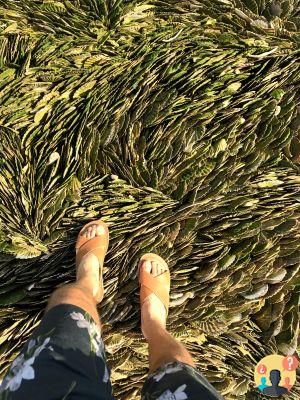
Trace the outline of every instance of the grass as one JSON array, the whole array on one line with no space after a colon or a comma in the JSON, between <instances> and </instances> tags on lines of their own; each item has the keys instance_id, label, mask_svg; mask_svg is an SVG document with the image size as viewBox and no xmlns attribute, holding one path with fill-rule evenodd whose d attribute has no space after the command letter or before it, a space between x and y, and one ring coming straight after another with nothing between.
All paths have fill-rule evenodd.
<instances>
[{"instance_id":1,"label":"grass","mask_svg":"<svg viewBox=\"0 0 300 400\"><path fill-rule=\"evenodd\" d=\"M0 371L2 375L40 319L48 297L56 286L74 279L74 244L79 229L86 221L101 217L110 225L111 241L104 274L106 294L101 310L105 340L116 398L136 399L147 372L147 349L139 328L137 261L144 251L156 251L169 262L172 278L169 328L192 352L201 371L228 400L262 398L252 383L254 366L262 357L273 353L290 354L299 351L300 167L299 97L299 1L282 2L253 0L133 1L76 0L72 1L0 0L0 306ZM286 399L299 399L299 382Z\"/></svg>"}]
</instances>

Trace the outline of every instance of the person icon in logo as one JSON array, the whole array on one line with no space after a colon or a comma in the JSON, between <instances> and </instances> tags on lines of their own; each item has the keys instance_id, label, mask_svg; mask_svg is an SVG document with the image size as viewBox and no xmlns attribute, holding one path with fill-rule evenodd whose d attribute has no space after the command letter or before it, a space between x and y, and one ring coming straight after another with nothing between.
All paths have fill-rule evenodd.
<instances>
[{"instance_id":1,"label":"person icon in logo","mask_svg":"<svg viewBox=\"0 0 300 400\"><path fill-rule=\"evenodd\" d=\"M283 386L289 391L290 391L293 385L290 384L290 379L289 377L285 377L285 382Z\"/></svg>"},{"instance_id":2,"label":"person icon in logo","mask_svg":"<svg viewBox=\"0 0 300 400\"><path fill-rule=\"evenodd\" d=\"M258 387L260 391L262 391L266 388L268 387L266 383L267 382L267 378L265 377L261 377L261 383Z\"/></svg>"},{"instance_id":3,"label":"person icon in logo","mask_svg":"<svg viewBox=\"0 0 300 400\"><path fill-rule=\"evenodd\" d=\"M263 394L273 397L277 397L288 392L288 389L285 387L279 386L279 383L281 379L281 374L279 370L275 369L274 369L270 371L270 375L269 378L271 382L272 386L263 389Z\"/></svg>"}]
</instances>

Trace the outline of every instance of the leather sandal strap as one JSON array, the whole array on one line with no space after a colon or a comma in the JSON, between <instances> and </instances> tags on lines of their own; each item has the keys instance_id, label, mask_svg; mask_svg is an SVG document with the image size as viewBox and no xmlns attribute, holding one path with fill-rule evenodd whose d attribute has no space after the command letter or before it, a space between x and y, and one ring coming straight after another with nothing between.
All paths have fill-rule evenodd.
<instances>
[{"instance_id":1,"label":"leather sandal strap","mask_svg":"<svg viewBox=\"0 0 300 400\"><path fill-rule=\"evenodd\" d=\"M76 264L79 265L81 261L82 257L90 253L94 254L98 258L100 266L103 267L104 258L108 248L109 237L109 233L106 225L103 221L99 220L97 221L93 221L85 225L81 230L78 236L76 244L76 248L77 252L76 257ZM91 225L101 225L105 230L105 234L99 236L95 236L92 238L86 238L80 234Z\"/></svg>"},{"instance_id":2,"label":"leather sandal strap","mask_svg":"<svg viewBox=\"0 0 300 400\"><path fill-rule=\"evenodd\" d=\"M143 269L140 269L139 278L139 282L141 286L140 294L141 304L143 303L148 296L150 292L153 293L161 300L165 307L168 314L169 302L169 296L170 274L168 269L163 273L155 277L154 277L148 272Z\"/></svg>"},{"instance_id":3,"label":"leather sandal strap","mask_svg":"<svg viewBox=\"0 0 300 400\"><path fill-rule=\"evenodd\" d=\"M91 239L90 239L78 249L76 257L78 266L80 263L82 258L88 254L91 253L95 255L98 258L100 266L102 267L107 249L107 246L105 245L100 244L100 237L95 237Z\"/></svg>"}]
</instances>

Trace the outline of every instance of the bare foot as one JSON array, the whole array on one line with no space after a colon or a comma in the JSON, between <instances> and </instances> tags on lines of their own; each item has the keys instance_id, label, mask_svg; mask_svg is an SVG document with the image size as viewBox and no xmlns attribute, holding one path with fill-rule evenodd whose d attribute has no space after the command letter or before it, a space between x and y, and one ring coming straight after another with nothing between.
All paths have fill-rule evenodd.
<instances>
[{"instance_id":1,"label":"bare foot","mask_svg":"<svg viewBox=\"0 0 300 400\"><path fill-rule=\"evenodd\" d=\"M102 300L103 296L103 282L100 282L100 267L98 259L94 254L91 253L84 256L81 261L77 269L77 282L79 282L86 287L91 291L96 303L98 303ZM87 238L91 238L105 234L103 226L95 224L88 227L80 234Z\"/></svg>"},{"instance_id":2,"label":"bare foot","mask_svg":"<svg viewBox=\"0 0 300 400\"><path fill-rule=\"evenodd\" d=\"M147 297L144 302L141 309L141 323L143 335L147 339L153 330L153 329L157 330L158 327L166 328L166 311L165 307L160 299L153 293ZM158 262L154 261L143 261L140 267L144 269L148 272L155 277L156 276L162 274L167 268L166 266Z\"/></svg>"}]
</instances>

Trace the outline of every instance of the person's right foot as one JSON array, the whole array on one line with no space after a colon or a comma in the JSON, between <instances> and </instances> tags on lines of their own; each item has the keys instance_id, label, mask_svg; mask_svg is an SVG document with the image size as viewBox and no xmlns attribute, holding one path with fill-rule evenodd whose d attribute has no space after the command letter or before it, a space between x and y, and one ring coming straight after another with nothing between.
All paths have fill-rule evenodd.
<instances>
[{"instance_id":1,"label":"person's right foot","mask_svg":"<svg viewBox=\"0 0 300 400\"><path fill-rule=\"evenodd\" d=\"M157 329L157 326L166 327L166 310L164 305L160 299L152 292L145 300L142 305L141 310L141 324L143 335L147 338L153 329ZM140 267L142 269L144 269L154 277L161 274L167 270L167 266L163 265L163 264L156 261L150 261L142 261Z\"/></svg>"}]
</instances>

